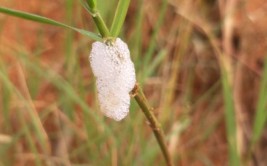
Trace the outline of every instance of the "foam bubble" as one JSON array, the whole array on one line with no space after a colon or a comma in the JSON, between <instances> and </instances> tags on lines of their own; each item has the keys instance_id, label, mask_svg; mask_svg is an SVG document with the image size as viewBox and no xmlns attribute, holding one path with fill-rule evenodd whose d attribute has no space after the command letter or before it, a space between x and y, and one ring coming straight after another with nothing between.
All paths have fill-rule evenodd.
<instances>
[{"instance_id":1,"label":"foam bubble","mask_svg":"<svg viewBox=\"0 0 267 166\"><path fill-rule=\"evenodd\" d=\"M123 42L120 38L117 38L115 42L111 46L101 42L94 42L92 46L92 50L89 57L90 64L93 72L96 78L97 89L98 93L98 98L101 110L106 116L111 118L117 121L119 121L126 117L129 111L130 102L130 98L129 94L135 85L136 79L134 65L130 57L130 53L127 44Z\"/></svg>"}]
</instances>

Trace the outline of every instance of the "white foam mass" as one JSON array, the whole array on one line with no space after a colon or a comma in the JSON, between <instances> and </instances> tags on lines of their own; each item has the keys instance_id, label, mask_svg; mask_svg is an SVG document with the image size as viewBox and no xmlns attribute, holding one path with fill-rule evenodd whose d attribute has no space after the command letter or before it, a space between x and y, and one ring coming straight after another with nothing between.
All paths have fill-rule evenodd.
<instances>
[{"instance_id":1,"label":"white foam mass","mask_svg":"<svg viewBox=\"0 0 267 166\"><path fill-rule=\"evenodd\" d=\"M123 42L120 38L117 38L113 44L107 44L100 42L94 42L92 46L92 50L89 57L90 64L94 75L95 75L98 94L98 98L101 110L106 116L111 118L117 121L119 121L126 117L129 111L130 101L130 96L129 94L134 87L136 80L134 65L130 57L130 53L127 44Z\"/></svg>"}]
</instances>

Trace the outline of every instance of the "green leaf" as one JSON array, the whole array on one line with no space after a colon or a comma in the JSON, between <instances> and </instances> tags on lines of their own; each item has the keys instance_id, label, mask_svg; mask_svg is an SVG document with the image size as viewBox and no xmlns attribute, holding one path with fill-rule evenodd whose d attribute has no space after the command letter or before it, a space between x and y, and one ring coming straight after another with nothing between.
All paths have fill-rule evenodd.
<instances>
[{"instance_id":1,"label":"green leaf","mask_svg":"<svg viewBox=\"0 0 267 166\"><path fill-rule=\"evenodd\" d=\"M240 165L240 160L237 149L236 128L235 114L234 101L232 92L233 92L232 88L230 84L230 78L229 74L224 66L223 65L221 69L222 79L223 93L225 109L226 130L227 136L228 145L229 157L229 165L232 166Z\"/></svg>"},{"instance_id":2,"label":"green leaf","mask_svg":"<svg viewBox=\"0 0 267 166\"><path fill-rule=\"evenodd\" d=\"M118 36L120 32L126 16L130 2L130 0L119 0L119 1L116 11L112 24L111 29L111 36L116 37Z\"/></svg>"},{"instance_id":3,"label":"green leaf","mask_svg":"<svg viewBox=\"0 0 267 166\"><path fill-rule=\"evenodd\" d=\"M30 13L25 12L11 9L7 8L0 7L0 13L3 13L20 18L37 22L41 23L48 24L61 27L67 28L75 31L92 39L100 41L102 40L97 34L81 29L70 26L60 22L58 22L54 20L41 16Z\"/></svg>"},{"instance_id":4,"label":"green leaf","mask_svg":"<svg viewBox=\"0 0 267 166\"><path fill-rule=\"evenodd\" d=\"M267 59L266 57L265 62L264 71L262 75L261 83L260 87L258 100L256 109L256 113L253 126L253 130L252 143L255 144L260 138L263 132L264 127L267 121L267 111L266 107L267 103L267 96L266 92L267 88Z\"/></svg>"}]
</instances>

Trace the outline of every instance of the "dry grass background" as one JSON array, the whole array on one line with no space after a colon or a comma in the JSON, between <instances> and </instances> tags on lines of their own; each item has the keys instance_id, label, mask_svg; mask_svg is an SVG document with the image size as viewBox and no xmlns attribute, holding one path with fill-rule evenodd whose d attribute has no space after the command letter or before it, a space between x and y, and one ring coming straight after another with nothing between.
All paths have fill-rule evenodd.
<instances>
[{"instance_id":1,"label":"dry grass background","mask_svg":"<svg viewBox=\"0 0 267 166\"><path fill-rule=\"evenodd\" d=\"M153 32L160 17L160 12L165 7L160 0L136 0L131 3L122 34L123 40L128 41L138 73L138 78L143 84L144 89L160 120L168 137L169 150L175 159L175 165L219 165L228 165L228 155L227 136L225 122L223 92L220 82L221 76L221 65L225 65L228 70L234 101L236 120L238 148L245 165L267 165L267 132L266 127L256 148L252 153L252 158L248 158L249 146L252 135L252 128L259 92L259 86L262 76L267 45L267 3L263 0L246 1L242 0L213 1L209 0L169 0L166 4L166 13L155 35ZM98 144L98 140L85 133L87 129L85 120L92 120L89 125L93 128L91 136L103 134L104 129L90 118L85 118L82 112L83 106L63 97L64 93L59 90L60 85L55 86L51 81L41 77L29 69L21 58L26 56L28 61L32 61L43 67L51 70L64 78L90 107L95 108L90 111L97 116L103 117L96 108L94 83L87 59L91 41L74 33L59 28L5 16L0 14L0 63L12 84L22 96L23 100L18 96L16 91L7 92L6 88L0 81L0 146L5 147L16 137L15 143L2 149L4 156L0 161L0 165L8 164L17 166L28 165L36 165L35 157L32 146L41 154L39 158L46 161L46 165L72 165L76 164L93 165L128 165L132 162L123 162L125 153L130 149L134 151L130 153L137 156L142 156L142 145L151 146L151 144L139 143L140 139L146 139L153 140L152 134L137 108L132 109L129 117L124 121L118 123L103 118L106 124L115 131L116 137L120 137L120 131L122 127L128 125L132 129L123 133L123 138L139 140L131 144L123 141L120 147L114 149L112 145L114 140L104 137L108 141L102 141L105 146L99 145L89 145L94 151L98 149L103 156L90 157L91 154L69 155L80 147L86 140L92 144ZM5 6L41 15L89 29L95 29L90 16L75 2L72 8L74 13L67 13L66 8L66 2L62 0L50 0L44 1L30 0L26 1L16 0L0 0L0 6ZM31 123L33 118L41 138L37 136L32 128L23 135L18 134L23 130L24 124ZM143 162L146 158L129 158L142 160L132 165L161 165L157 158L148 162ZM104 15L105 19L110 23L113 8L106 6ZM159 63L152 71L148 71L148 66L160 55ZM93 162L97 160L106 160L105 155L110 152L112 156L105 162ZM32 143L27 142L27 135L32 138ZM146 58L149 54L152 58L146 63ZM141 118L134 120L136 116ZM102 146L99 149L94 146ZM156 156L162 155L158 152ZM216 50L220 50L220 55ZM153 146L157 146L155 141Z\"/></svg>"}]
</instances>

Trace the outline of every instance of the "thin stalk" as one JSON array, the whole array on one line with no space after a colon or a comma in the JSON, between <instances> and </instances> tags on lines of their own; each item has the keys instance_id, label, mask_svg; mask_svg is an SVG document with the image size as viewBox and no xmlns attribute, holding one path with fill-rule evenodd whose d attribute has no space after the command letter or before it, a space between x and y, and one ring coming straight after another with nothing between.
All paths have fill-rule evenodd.
<instances>
[{"instance_id":1,"label":"thin stalk","mask_svg":"<svg viewBox=\"0 0 267 166\"><path fill-rule=\"evenodd\" d=\"M103 39L110 37L110 33L101 15L97 9L96 4L97 3L93 0L87 0L87 3L89 7L90 12L92 16L96 26L99 31Z\"/></svg>"},{"instance_id":2,"label":"thin stalk","mask_svg":"<svg viewBox=\"0 0 267 166\"><path fill-rule=\"evenodd\" d=\"M169 153L165 142L166 142L164 138L165 138L164 135L161 125L156 118L153 112L153 109L149 104L142 90L137 83L132 91L132 94L135 99L149 122L149 124L156 138L162 152L164 156L166 162L168 166L173 166L171 158Z\"/></svg>"},{"instance_id":3,"label":"thin stalk","mask_svg":"<svg viewBox=\"0 0 267 166\"><path fill-rule=\"evenodd\" d=\"M92 16L95 23L103 39L104 38L108 38L110 35L109 31L103 19L100 14L97 10L93 10L92 12Z\"/></svg>"},{"instance_id":4,"label":"thin stalk","mask_svg":"<svg viewBox=\"0 0 267 166\"><path fill-rule=\"evenodd\" d=\"M90 8L94 10L96 7L96 1L94 0L87 0L87 4L88 4Z\"/></svg>"},{"instance_id":5,"label":"thin stalk","mask_svg":"<svg viewBox=\"0 0 267 166\"><path fill-rule=\"evenodd\" d=\"M150 126L157 140L164 157L166 162L167 166L173 166L170 155L167 149L164 138L164 134L160 124L153 113L153 109L149 104L141 88L140 88L137 83L134 88L131 92L138 104L148 120L150 124ZM100 14L97 10L96 3L96 1L92 0L87 0L87 3L89 7L90 11L90 12L99 31L103 39L107 38L106 39L110 37L110 33L105 23Z\"/></svg>"}]
</instances>

